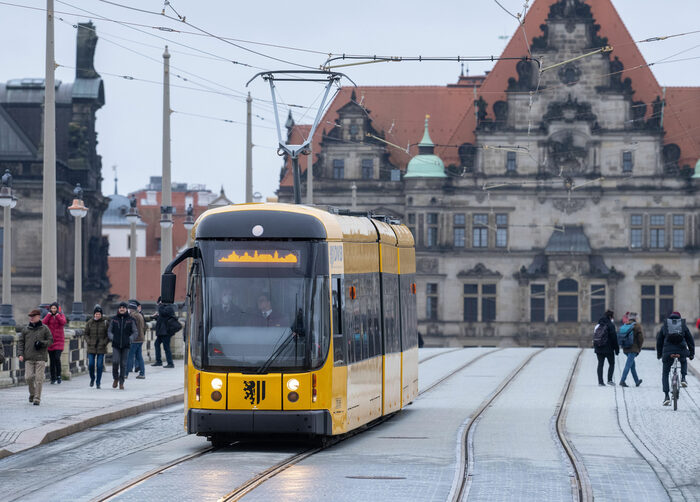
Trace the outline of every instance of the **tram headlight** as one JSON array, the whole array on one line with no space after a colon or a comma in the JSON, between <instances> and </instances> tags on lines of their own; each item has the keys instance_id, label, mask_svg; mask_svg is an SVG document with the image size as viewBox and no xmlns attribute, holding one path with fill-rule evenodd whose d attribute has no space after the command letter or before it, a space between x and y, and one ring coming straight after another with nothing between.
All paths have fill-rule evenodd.
<instances>
[{"instance_id":1,"label":"tram headlight","mask_svg":"<svg viewBox=\"0 0 700 502\"><path fill-rule=\"evenodd\" d=\"M211 387L215 390L219 390L223 387L223 383L221 379L219 378L213 378L211 382Z\"/></svg>"},{"instance_id":2,"label":"tram headlight","mask_svg":"<svg viewBox=\"0 0 700 502\"><path fill-rule=\"evenodd\" d=\"M220 391L216 390L217 391L212 392L211 397L213 401L217 402L221 400L223 396L222 395Z\"/></svg>"},{"instance_id":3,"label":"tram headlight","mask_svg":"<svg viewBox=\"0 0 700 502\"><path fill-rule=\"evenodd\" d=\"M290 391L287 397L289 401L293 403L297 401L299 398L299 394L296 392L292 391L291 393Z\"/></svg>"},{"instance_id":4,"label":"tram headlight","mask_svg":"<svg viewBox=\"0 0 700 502\"><path fill-rule=\"evenodd\" d=\"M296 391L299 387L299 382L296 378L291 378L287 381L286 385L289 391Z\"/></svg>"}]
</instances>

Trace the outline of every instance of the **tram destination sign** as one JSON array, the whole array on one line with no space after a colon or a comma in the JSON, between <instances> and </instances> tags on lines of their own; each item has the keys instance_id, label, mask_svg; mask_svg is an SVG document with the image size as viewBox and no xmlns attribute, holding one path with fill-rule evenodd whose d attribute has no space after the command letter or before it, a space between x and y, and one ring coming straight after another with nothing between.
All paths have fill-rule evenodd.
<instances>
[{"instance_id":1,"label":"tram destination sign","mask_svg":"<svg viewBox=\"0 0 700 502\"><path fill-rule=\"evenodd\" d=\"M263 267L292 268L300 266L299 252L294 250L275 250L267 249L263 250L249 249L240 249L232 250L215 250L215 262L217 267Z\"/></svg>"}]
</instances>

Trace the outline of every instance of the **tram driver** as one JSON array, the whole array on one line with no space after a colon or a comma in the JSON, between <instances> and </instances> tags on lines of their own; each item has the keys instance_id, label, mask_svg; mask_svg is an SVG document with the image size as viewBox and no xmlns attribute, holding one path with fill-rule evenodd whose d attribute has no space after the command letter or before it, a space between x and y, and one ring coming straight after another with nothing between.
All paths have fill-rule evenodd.
<instances>
[{"instance_id":1,"label":"tram driver","mask_svg":"<svg viewBox=\"0 0 700 502\"><path fill-rule=\"evenodd\" d=\"M285 325L285 319L278 311L274 309L268 295L264 293L258 296L257 301L257 310L252 322L256 326L268 327L271 326L281 326Z\"/></svg>"}]
</instances>

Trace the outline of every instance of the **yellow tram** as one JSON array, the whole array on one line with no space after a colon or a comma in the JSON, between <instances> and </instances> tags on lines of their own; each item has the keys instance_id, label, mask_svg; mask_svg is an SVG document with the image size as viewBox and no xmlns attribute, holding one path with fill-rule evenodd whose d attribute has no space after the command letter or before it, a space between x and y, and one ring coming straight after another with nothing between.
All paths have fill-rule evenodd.
<instances>
[{"instance_id":1,"label":"yellow tram","mask_svg":"<svg viewBox=\"0 0 700 502\"><path fill-rule=\"evenodd\" d=\"M415 254L413 238L408 228L384 218L346 215L309 206L267 203L233 205L205 212L194 225L194 247L183 252L166 268L161 282L164 302L172 302L176 278L171 269L186 258L192 258L188 281L188 317L186 327L185 421L187 432L205 436L215 444L242 437L273 434L323 436L343 434L408 405L418 394L418 349L415 289Z\"/></svg>"}]
</instances>

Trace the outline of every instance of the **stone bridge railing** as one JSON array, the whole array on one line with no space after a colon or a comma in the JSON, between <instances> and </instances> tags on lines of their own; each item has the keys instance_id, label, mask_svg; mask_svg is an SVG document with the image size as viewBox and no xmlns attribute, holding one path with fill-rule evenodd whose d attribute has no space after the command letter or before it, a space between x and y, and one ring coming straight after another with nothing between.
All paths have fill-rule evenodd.
<instances>
[{"instance_id":1,"label":"stone bridge railing","mask_svg":"<svg viewBox=\"0 0 700 502\"><path fill-rule=\"evenodd\" d=\"M86 342L83 335L84 322L70 322L65 331L65 341L64 350L61 356L62 366L62 379L67 380L73 377L87 372L87 357ZM19 332L15 333L14 327L0 327L0 351L5 355L5 361L0 367L0 388L24 384L24 363L19 362L17 351L17 342L19 338ZM146 339L143 345L142 352L146 366L155 360L154 346L156 337L153 327L149 326L146 331ZM174 359L182 359L184 354L184 344L181 330L171 338L171 348ZM111 343L105 358L105 372L111 372ZM48 376L49 367L47 362L46 371Z\"/></svg>"}]
</instances>

